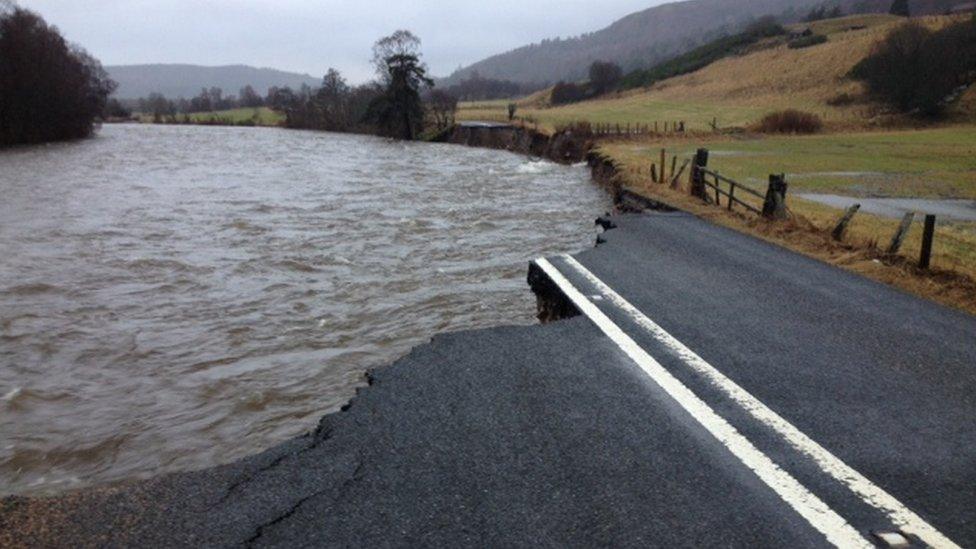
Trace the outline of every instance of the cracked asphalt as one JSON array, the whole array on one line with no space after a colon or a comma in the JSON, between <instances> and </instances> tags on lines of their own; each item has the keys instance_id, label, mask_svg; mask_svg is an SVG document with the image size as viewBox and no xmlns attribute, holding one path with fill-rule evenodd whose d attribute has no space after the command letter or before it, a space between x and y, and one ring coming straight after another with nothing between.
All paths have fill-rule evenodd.
<instances>
[{"instance_id":1,"label":"cracked asphalt","mask_svg":"<svg viewBox=\"0 0 976 549\"><path fill-rule=\"evenodd\" d=\"M370 382L343 412L324 417L317 431L232 465L47 499L8 498L0 502L0 547L161 546L174 547L515 546L824 547L828 541L646 373L586 316L535 326L498 328L438 336L392 365L370 373ZM976 545L976 391L976 319L938 306L682 214L618 216L600 247L576 256L587 268L722 371L962 545ZM898 530L888 515L866 504L695 373L604 296L593 302L628 335L757 447L871 540L871 532ZM587 297L601 291L573 272L564 259L551 261Z\"/></svg>"}]
</instances>

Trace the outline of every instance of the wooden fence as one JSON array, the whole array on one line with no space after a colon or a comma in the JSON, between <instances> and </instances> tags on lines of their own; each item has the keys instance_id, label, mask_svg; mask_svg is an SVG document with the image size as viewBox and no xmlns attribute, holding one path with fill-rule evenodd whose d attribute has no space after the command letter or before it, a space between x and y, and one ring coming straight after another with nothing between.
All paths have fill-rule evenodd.
<instances>
[{"instance_id":1,"label":"wooden fence","mask_svg":"<svg viewBox=\"0 0 976 549\"><path fill-rule=\"evenodd\" d=\"M707 149L699 149L692 161L692 168L690 176L691 194L703 200L711 202L714 194L714 204L722 206L722 196L726 197L726 206L729 211L733 211L737 205L753 213L772 219L785 219L789 217L786 201L788 185L784 174L770 174L769 184L765 194L708 168L709 153ZM751 203L743 199L747 197L758 199ZM762 204L760 208L754 204Z\"/></svg>"},{"instance_id":2,"label":"wooden fence","mask_svg":"<svg viewBox=\"0 0 976 549\"><path fill-rule=\"evenodd\" d=\"M662 122L656 121L652 123L630 123L622 124L598 123L594 124L586 123L577 123L576 126L589 125L593 134L598 137L619 138L636 137L650 135L681 134L685 133L686 129L686 125L684 121L668 121Z\"/></svg>"},{"instance_id":3,"label":"wooden fence","mask_svg":"<svg viewBox=\"0 0 976 549\"><path fill-rule=\"evenodd\" d=\"M750 212L770 219L779 220L786 219L790 216L786 203L788 184L784 174L770 174L769 184L765 194L708 168L709 153L707 149L699 149L691 161L692 167L690 175L690 191L692 195L721 207L724 196L726 208L731 212L738 206ZM937 216L926 214L925 219L920 257L918 265L923 270L930 269ZM893 256L899 252L916 214L912 212L905 215L886 251L886 255ZM860 204L854 204L845 212L832 232L833 240L842 241L852 220L860 209ZM663 165L666 152L662 150L661 155ZM654 165L652 165L652 178L654 171Z\"/></svg>"}]
</instances>

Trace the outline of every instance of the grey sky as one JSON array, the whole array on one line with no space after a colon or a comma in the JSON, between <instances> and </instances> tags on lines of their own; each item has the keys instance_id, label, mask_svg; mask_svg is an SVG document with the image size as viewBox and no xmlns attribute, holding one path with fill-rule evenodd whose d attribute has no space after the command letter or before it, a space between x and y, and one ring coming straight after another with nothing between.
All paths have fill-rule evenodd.
<instances>
[{"instance_id":1,"label":"grey sky","mask_svg":"<svg viewBox=\"0 0 976 549\"><path fill-rule=\"evenodd\" d=\"M161 62L219 65L240 63L320 75L333 65L355 83L370 78L368 62L371 45L377 38L400 28L410 28L422 38L425 57L435 76L445 76L461 65L545 38L571 36L600 29L626 14L665 2L661 0L423 0L391 2L367 0L20 0L19 5L36 10L49 22L58 26L69 40L81 44L107 65Z\"/></svg>"}]
</instances>

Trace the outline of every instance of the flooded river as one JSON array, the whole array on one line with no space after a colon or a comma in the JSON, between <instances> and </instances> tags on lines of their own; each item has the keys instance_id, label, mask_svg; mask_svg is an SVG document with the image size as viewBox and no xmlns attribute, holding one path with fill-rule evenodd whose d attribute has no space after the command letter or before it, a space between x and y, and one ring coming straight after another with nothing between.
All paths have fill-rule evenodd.
<instances>
[{"instance_id":1,"label":"flooded river","mask_svg":"<svg viewBox=\"0 0 976 549\"><path fill-rule=\"evenodd\" d=\"M609 198L590 182L586 169L533 161L509 153L452 146L395 143L367 137L249 128L106 126L95 140L0 152L0 493L40 494L228 462L259 451L313 427L320 416L343 405L361 383L364 370L389 363L435 333L534 321L534 300L524 281L529 260L539 255L580 249L593 245L593 218L609 208Z\"/></svg>"}]
</instances>

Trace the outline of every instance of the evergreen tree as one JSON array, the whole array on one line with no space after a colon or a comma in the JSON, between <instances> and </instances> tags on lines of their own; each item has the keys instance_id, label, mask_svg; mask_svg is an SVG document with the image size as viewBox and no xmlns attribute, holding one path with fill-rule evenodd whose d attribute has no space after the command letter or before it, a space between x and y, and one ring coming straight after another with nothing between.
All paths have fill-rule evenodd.
<instances>
[{"instance_id":1,"label":"evergreen tree","mask_svg":"<svg viewBox=\"0 0 976 549\"><path fill-rule=\"evenodd\" d=\"M383 93L372 100L366 113L365 120L375 124L381 135L398 139L413 140L423 129L425 111L421 96L421 90L433 87L433 82L427 75L427 68L420 60L419 46L421 40L408 31L400 30L395 33L378 41L374 47L374 63L381 80L385 86Z\"/></svg>"},{"instance_id":2,"label":"evergreen tree","mask_svg":"<svg viewBox=\"0 0 976 549\"><path fill-rule=\"evenodd\" d=\"M909 0L894 0L891 6L890 10L890 14L898 16L906 17L910 17L911 13L910 11Z\"/></svg>"},{"instance_id":3,"label":"evergreen tree","mask_svg":"<svg viewBox=\"0 0 976 549\"><path fill-rule=\"evenodd\" d=\"M372 101L367 113L367 119L377 125L381 135L404 140L413 140L422 131L425 111L420 93L423 88L433 86L433 82L426 74L426 69L420 62L416 55L406 54L396 54L386 59L387 73L386 80L387 84L384 93Z\"/></svg>"}]
</instances>

